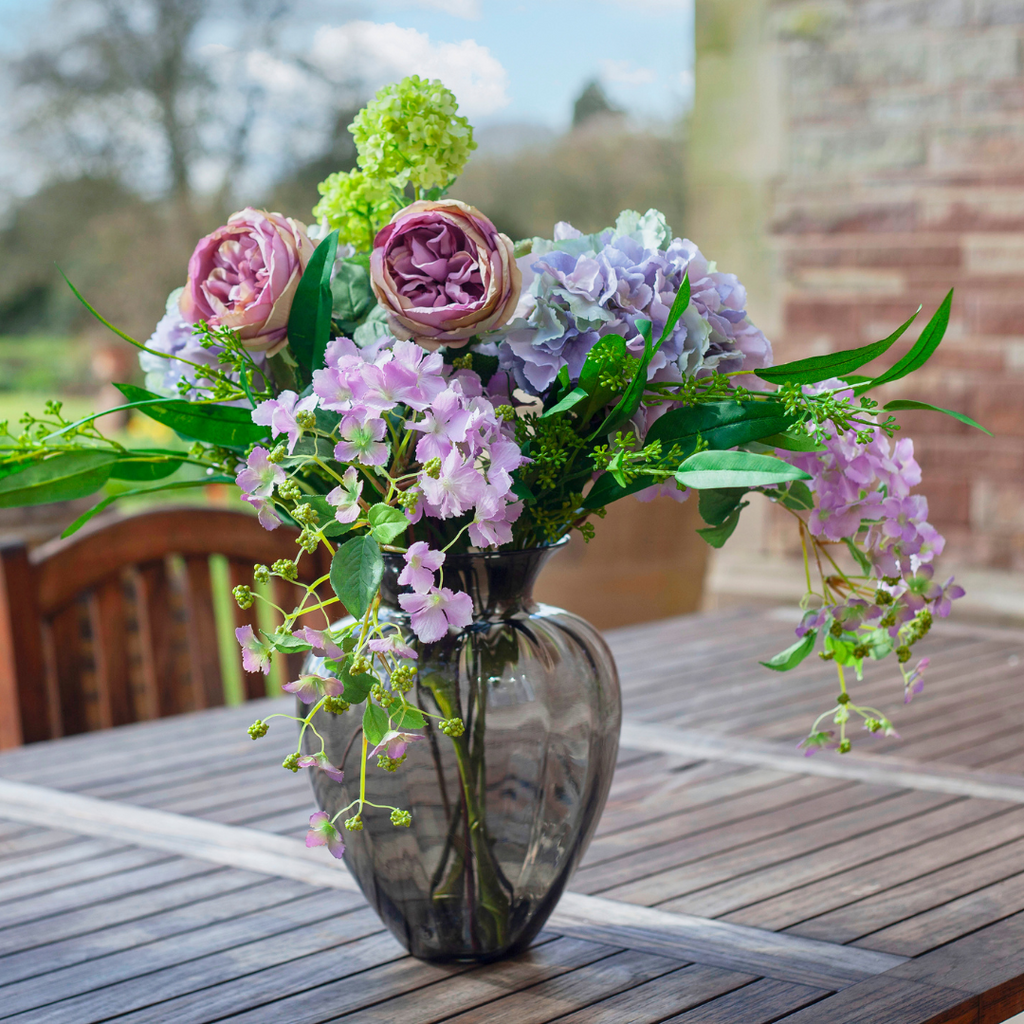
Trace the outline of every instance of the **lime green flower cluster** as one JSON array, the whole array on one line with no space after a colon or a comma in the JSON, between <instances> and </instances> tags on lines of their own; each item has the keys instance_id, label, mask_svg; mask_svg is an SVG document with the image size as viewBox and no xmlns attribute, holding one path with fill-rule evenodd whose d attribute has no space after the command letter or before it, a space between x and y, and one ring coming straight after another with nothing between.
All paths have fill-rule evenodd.
<instances>
[{"instance_id":1,"label":"lime green flower cluster","mask_svg":"<svg viewBox=\"0 0 1024 1024\"><path fill-rule=\"evenodd\" d=\"M381 89L349 126L357 147L358 170L333 174L318 186L322 198L313 211L313 216L339 232L339 241L348 242L361 251L370 248L375 234L406 201L402 194L410 184L417 199L426 190L448 187L463 169L475 144L469 120L459 115L455 95L438 80L427 80L415 75Z\"/></svg>"},{"instance_id":2,"label":"lime green flower cluster","mask_svg":"<svg viewBox=\"0 0 1024 1024\"><path fill-rule=\"evenodd\" d=\"M339 229L339 242L352 244L359 251L370 250L375 235L399 208L392 188L386 183L369 177L363 172L356 170L351 172L335 172L317 186L322 198L312 211L317 221L324 221L330 229Z\"/></svg>"}]
</instances>

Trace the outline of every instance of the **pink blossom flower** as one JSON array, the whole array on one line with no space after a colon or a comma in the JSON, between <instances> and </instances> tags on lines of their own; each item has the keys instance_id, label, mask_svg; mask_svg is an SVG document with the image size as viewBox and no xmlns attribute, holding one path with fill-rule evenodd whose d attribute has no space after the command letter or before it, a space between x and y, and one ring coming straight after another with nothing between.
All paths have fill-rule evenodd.
<instances>
[{"instance_id":1,"label":"pink blossom flower","mask_svg":"<svg viewBox=\"0 0 1024 1024\"><path fill-rule=\"evenodd\" d=\"M363 487L363 483L355 467L349 466L345 471L342 478L343 483L331 490L326 496L327 502L336 508L335 519L341 523L351 523L358 518L360 511L359 501Z\"/></svg>"},{"instance_id":2,"label":"pink blossom flower","mask_svg":"<svg viewBox=\"0 0 1024 1024\"><path fill-rule=\"evenodd\" d=\"M342 439L335 447L334 456L338 462L358 462L364 465L383 465L387 460L390 452L389 445L383 441L387 427L382 419L372 418L363 421L356 415L350 413L342 418L340 432Z\"/></svg>"},{"instance_id":3,"label":"pink blossom flower","mask_svg":"<svg viewBox=\"0 0 1024 1024\"><path fill-rule=\"evenodd\" d=\"M331 822L327 813L322 811L312 814L309 820L309 830L305 842L306 847L326 846L331 855L340 860L346 850L340 834L336 828Z\"/></svg>"},{"instance_id":4,"label":"pink blossom flower","mask_svg":"<svg viewBox=\"0 0 1024 1024\"><path fill-rule=\"evenodd\" d=\"M308 705L316 702L324 696L341 696L344 691L344 684L336 678L310 674L301 676L298 680L282 684L282 689L297 696L304 703Z\"/></svg>"},{"instance_id":5,"label":"pink blossom flower","mask_svg":"<svg viewBox=\"0 0 1024 1024\"><path fill-rule=\"evenodd\" d=\"M285 483L286 475L282 467L269 461L269 451L262 447L256 447L249 455L246 466L236 477L236 483L243 492L258 498L266 498L272 495L275 486Z\"/></svg>"},{"instance_id":6,"label":"pink blossom flower","mask_svg":"<svg viewBox=\"0 0 1024 1024\"><path fill-rule=\"evenodd\" d=\"M523 501L507 502L501 501L497 507L486 515L482 513L487 510L478 503L476 516L468 531L471 540L477 547L499 547L512 541L512 524L517 520L523 509Z\"/></svg>"},{"instance_id":7,"label":"pink blossom flower","mask_svg":"<svg viewBox=\"0 0 1024 1024\"><path fill-rule=\"evenodd\" d=\"M287 324L295 292L314 247L302 224L289 218L248 207L229 218L226 224L201 240L190 258L186 285L179 302L182 318L189 323L205 321L213 327L224 326L236 330L243 345L249 350L273 355L287 344Z\"/></svg>"},{"instance_id":8,"label":"pink blossom flower","mask_svg":"<svg viewBox=\"0 0 1024 1024\"><path fill-rule=\"evenodd\" d=\"M911 672L904 675L905 692L904 703L909 704L912 700L914 695L919 694L923 689L923 675L930 662L930 658L924 657L919 660L917 664Z\"/></svg>"},{"instance_id":9,"label":"pink blossom flower","mask_svg":"<svg viewBox=\"0 0 1024 1024\"><path fill-rule=\"evenodd\" d=\"M252 625L248 624L235 629L235 636L242 649L242 661L245 671L254 673L259 671L269 675L270 670L272 647L267 643L261 640L255 635Z\"/></svg>"},{"instance_id":10,"label":"pink blossom flower","mask_svg":"<svg viewBox=\"0 0 1024 1024\"><path fill-rule=\"evenodd\" d=\"M386 637L370 639L366 644L369 649L380 654L389 654L395 657L410 659L418 659L418 653L410 646L402 641L397 633Z\"/></svg>"},{"instance_id":11,"label":"pink blossom flower","mask_svg":"<svg viewBox=\"0 0 1024 1024\"><path fill-rule=\"evenodd\" d=\"M241 498L256 509L258 521L263 528L269 531L276 529L282 521L277 514L273 503L270 499L242 493Z\"/></svg>"},{"instance_id":12,"label":"pink blossom flower","mask_svg":"<svg viewBox=\"0 0 1024 1024\"><path fill-rule=\"evenodd\" d=\"M428 404L423 393L417 385L417 375L414 371L391 359L391 360L366 367L362 375L360 383L353 386L358 402L376 414L388 411L400 403L414 408L423 408Z\"/></svg>"},{"instance_id":13,"label":"pink blossom flower","mask_svg":"<svg viewBox=\"0 0 1024 1024\"><path fill-rule=\"evenodd\" d=\"M404 594L399 596L399 605L411 616L411 627L421 641L425 643L433 643L445 636L450 628L463 628L471 623L473 611L472 600L466 593L456 593L445 587L434 587L425 593Z\"/></svg>"},{"instance_id":14,"label":"pink blossom flower","mask_svg":"<svg viewBox=\"0 0 1024 1024\"><path fill-rule=\"evenodd\" d=\"M344 369L340 367L327 367L313 372L313 388L315 395L319 398L321 407L330 411L345 412L351 409L355 400L354 392L361 382L361 369Z\"/></svg>"},{"instance_id":15,"label":"pink blossom flower","mask_svg":"<svg viewBox=\"0 0 1024 1024\"><path fill-rule=\"evenodd\" d=\"M398 578L399 585L410 586L418 593L424 593L434 586L435 581L434 572L439 569L445 560L445 555L442 551L431 550L426 542L420 541L409 546L403 557L406 563Z\"/></svg>"},{"instance_id":16,"label":"pink blossom flower","mask_svg":"<svg viewBox=\"0 0 1024 1024\"><path fill-rule=\"evenodd\" d=\"M460 515L474 504L484 492L486 481L471 462L465 460L458 450L454 449L443 459L439 476L435 479L420 473L419 484L428 503L435 509L438 518L447 518Z\"/></svg>"},{"instance_id":17,"label":"pink blossom flower","mask_svg":"<svg viewBox=\"0 0 1024 1024\"><path fill-rule=\"evenodd\" d=\"M309 644L318 656L339 660L344 656L341 648L336 644L327 630L318 630L305 626L296 631L293 635Z\"/></svg>"},{"instance_id":18,"label":"pink blossom flower","mask_svg":"<svg viewBox=\"0 0 1024 1024\"><path fill-rule=\"evenodd\" d=\"M314 754L303 755L297 759L296 764L301 767L317 768L325 773L334 781L339 783L343 781L344 772L331 763L325 752L321 751Z\"/></svg>"},{"instance_id":19,"label":"pink blossom flower","mask_svg":"<svg viewBox=\"0 0 1024 1024\"><path fill-rule=\"evenodd\" d=\"M512 487L512 473L530 460L523 456L517 444L500 438L493 441L486 450L485 456L487 481L503 495L508 493Z\"/></svg>"},{"instance_id":20,"label":"pink blossom flower","mask_svg":"<svg viewBox=\"0 0 1024 1024\"><path fill-rule=\"evenodd\" d=\"M318 400L317 395L311 395L300 400L294 391L285 390L275 399L270 399L259 404L251 413L252 420L256 425L271 426L272 437L284 433L288 438L288 452L292 452L302 432L296 420L296 413L315 410Z\"/></svg>"},{"instance_id":21,"label":"pink blossom flower","mask_svg":"<svg viewBox=\"0 0 1024 1024\"><path fill-rule=\"evenodd\" d=\"M427 408L447 386L443 373L444 366L443 358L439 352L428 353L422 346L410 341L396 341L392 348L395 362L414 374L416 386L422 394L423 405L412 408Z\"/></svg>"},{"instance_id":22,"label":"pink blossom flower","mask_svg":"<svg viewBox=\"0 0 1024 1024\"><path fill-rule=\"evenodd\" d=\"M433 401L420 420L407 422L408 428L424 434L417 443L416 456L421 463L435 457L443 459L451 450L454 443L464 441L466 436L466 429L470 419L470 412L462 408L462 396L456 391L449 388L440 393Z\"/></svg>"},{"instance_id":23,"label":"pink blossom flower","mask_svg":"<svg viewBox=\"0 0 1024 1024\"><path fill-rule=\"evenodd\" d=\"M384 751L390 759L398 760L404 756L410 743L426 739L422 734L389 730L373 750L368 755L368 760Z\"/></svg>"}]
</instances>

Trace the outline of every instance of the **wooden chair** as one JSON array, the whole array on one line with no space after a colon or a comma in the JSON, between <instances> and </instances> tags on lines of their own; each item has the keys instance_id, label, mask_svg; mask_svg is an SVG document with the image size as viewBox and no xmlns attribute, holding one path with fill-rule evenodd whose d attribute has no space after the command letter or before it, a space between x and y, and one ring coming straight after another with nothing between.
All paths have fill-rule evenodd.
<instances>
[{"instance_id":1,"label":"wooden chair","mask_svg":"<svg viewBox=\"0 0 1024 1024\"><path fill-rule=\"evenodd\" d=\"M19 544L0 547L0 748L224 704L225 700L211 581L210 556L224 556L232 585L252 582L252 565L296 556L295 530L281 527L270 533L245 513L213 508L160 508L129 517L96 519L72 538L52 541L31 551ZM325 548L312 557L304 553L299 563L302 581L308 583L330 571ZM265 675L242 672L243 690L247 700L267 696ZM273 598L280 607L293 608L299 591L275 577L272 581ZM256 607L242 611L229 595L235 625L256 624Z\"/></svg>"}]
</instances>

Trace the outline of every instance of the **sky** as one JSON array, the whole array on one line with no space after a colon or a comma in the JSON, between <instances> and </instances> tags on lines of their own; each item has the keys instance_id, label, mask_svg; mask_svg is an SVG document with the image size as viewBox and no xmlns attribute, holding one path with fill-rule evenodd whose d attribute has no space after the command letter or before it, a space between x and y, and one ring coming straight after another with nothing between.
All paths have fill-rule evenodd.
<instances>
[{"instance_id":1,"label":"sky","mask_svg":"<svg viewBox=\"0 0 1024 1024\"><path fill-rule=\"evenodd\" d=\"M526 121L560 131L569 124L573 101L588 80L599 77L613 101L639 118L667 119L681 112L692 93L693 0L387 0L323 0L304 11L303 42L321 66L362 70L371 87L414 73L441 78L457 95L463 112L476 124ZM0 0L0 51L14 51L39 22L40 0ZM222 40L213 28L202 45L236 45L238 32L226 29Z\"/></svg>"}]
</instances>

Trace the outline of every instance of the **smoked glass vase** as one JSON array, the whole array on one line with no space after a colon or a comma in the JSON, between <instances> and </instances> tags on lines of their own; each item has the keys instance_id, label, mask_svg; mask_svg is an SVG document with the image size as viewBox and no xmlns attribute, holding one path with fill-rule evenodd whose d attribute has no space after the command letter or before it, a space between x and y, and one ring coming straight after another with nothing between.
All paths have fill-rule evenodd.
<instances>
[{"instance_id":1,"label":"smoked glass vase","mask_svg":"<svg viewBox=\"0 0 1024 1024\"><path fill-rule=\"evenodd\" d=\"M520 551L449 555L444 566L444 586L469 593L474 603L473 623L432 645L417 645L398 602L401 556L387 554L379 621L393 623L419 652L417 681L407 698L431 714L462 717L466 732L456 739L439 732L436 719L427 718L426 741L410 743L405 762L393 773L368 763L366 799L412 812L412 827L394 827L388 810L365 807L362 831L341 830L347 847L344 860L385 925L414 956L433 961L488 961L525 949L551 913L585 850L603 809L616 760L621 711L617 672L609 649L595 628L570 613L532 601L534 579L557 547ZM319 771L310 772L318 805L332 816L359 796L361 705L341 715L319 712L312 723L324 738L329 759L346 771L340 785ZM311 658L307 670L323 672L321 660ZM307 730L306 751L320 745Z\"/></svg>"}]
</instances>

